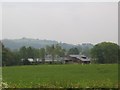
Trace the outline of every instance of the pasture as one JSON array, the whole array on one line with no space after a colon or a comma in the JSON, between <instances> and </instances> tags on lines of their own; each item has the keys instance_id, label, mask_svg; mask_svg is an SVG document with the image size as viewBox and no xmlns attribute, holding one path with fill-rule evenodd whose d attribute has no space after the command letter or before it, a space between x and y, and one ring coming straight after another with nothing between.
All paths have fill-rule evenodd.
<instances>
[{"instance_id":1,"label":"pasture","mask_svg":"<svg viewBox=\"0 0 120 90\"><path fill-rule=\"evenodd\" d=\"M93 88L117 88L118 86L118 65L116 64L91 64L87 65L75 64L64 64L60 65L37 65L19 66L2 67L3 82L7 84L7 87L12 88L90 88L88 87Z\"/></svg>"}]
</instances>

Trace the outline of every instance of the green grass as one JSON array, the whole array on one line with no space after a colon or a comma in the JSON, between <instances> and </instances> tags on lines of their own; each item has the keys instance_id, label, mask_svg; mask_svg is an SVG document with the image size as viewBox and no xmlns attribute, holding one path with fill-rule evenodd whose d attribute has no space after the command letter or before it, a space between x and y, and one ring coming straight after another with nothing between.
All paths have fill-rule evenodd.
<instances>
[{"instance_id":1,"label":"green grass","mask_svg":"<svg viewBox=\"0 0 120 90\"><path fill-rule=\"evenodd\" d=\"M2 68L0 66L0 83L2 80Z\"/></svg>"},{"instance_id":2,"label":"green grass","mask_svg":"<svg viewBox=\"0 0 120 90\"><path fill-rule=\"evenodd\" d=\"M90 87L100 88L103 87L112 88L117 87L118 81L118 65L116 64L103 64L105 65L99 64L82 65L78 64L68 64L66 65L40 65L22 66L17 66L7 67L3 67L2 71L3 77L3 82L7 83L9 88L31 88L48 87L57 88L61 87L65 88L72 87L76 88L75 87L83 88Z\"/></svg>"}]
</instances>

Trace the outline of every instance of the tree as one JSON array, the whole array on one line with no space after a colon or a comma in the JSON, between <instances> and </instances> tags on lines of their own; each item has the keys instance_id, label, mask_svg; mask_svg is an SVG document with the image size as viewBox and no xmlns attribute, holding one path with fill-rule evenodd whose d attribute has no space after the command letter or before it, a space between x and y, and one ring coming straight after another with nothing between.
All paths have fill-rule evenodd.
<instances>
[{"instance_id":1,"label":"tree","mask_svg":"<svg viewBox=\"0 0 120 90\"><path fill-rule=\"evenodd\" d=\"M2 64L3 66L7 66L16 65L17 63L17 62L14 57L15 57L13 53L7 48L4 47L4 45L2 45Z\"/></svg>"},{"instance_id":2,"label":"tree","mask_svg":"<svg viewBox=\"0 0 120 90\"><path fill-rule=\"evenodd\" d=\"M28 59L27 49L24 45L23 47L21 47L19 51L21 59Z\"/></svg>"},{"instance_id":3,"label":"tree","mask_svg":"<svg viewBox=\"0 0 120 90\"><path fill-rule=\"evenodd\" d=\"M61 49L63 48L58 44L56 44L55 47L55 54L60 57L64 56L65 54L65 49Z\"/></svg>"},{"instance_id":4,"label":"tree","mask_svg":"<svg viewBox=\"0 0 120 90\"><path fill-rule=\"evenodd\" d=\"M52 63L54 63L55 53L55 49L54 45L50 46L46 46L46 51L48 55L49 53L52 57Z\"/></svg>"},{"instance_id":5,"label":"tree","mask_svg":"<svg viewBox=\"0 0 120 90\"><path fill-rule=\"evenodd\" d=\"M23 59L23 62L26 66L26 64L30 64L30 61L29 63L28 58L32 58L34 60L36 55L35 54L35 49L31 47L27 47L23 46L24 47L21 47L19 51L20 55L20 58Z\"/></svg>"},{"instance_id":6,"label":"tree","mask_svg":"<svg viewBox=\"0 0 120 90\"><path fill-rule=\"evenodd\" d=\"M30 47L27 47L29 48L25 48L27 49L26 54L27 52L27 57L30 58L35 59L35 55L36 51L34 48Z\"/></svg>"},{"instance_id":7,"label":"tree","mask_svg":"<svg viewBox=\"0 0 120 90\"><path fill-rule=\"evenodd\" d=\"M14 56L15 62L16 60L16 65L21 65L22 63L19 51L17 50L16 50L12 51L12 52Z\"/></svg>"},{"instance_id":8,"label":"tree","mask_svg":"<svg viewBox=\"0 0 120 90\"><path fill-rule=\"evenodd\" d=\"M55 52L55 46L53 45L52 44L51 49L52 61L54 64Z\"/></svg>"},{"instance_id":9,"label":"tree","mask_svg":"<svg viewBox=\"0 0 120 90\"><path fill-rule=\"evenodd\" d=\"M45 50L46 49L42 48L40 50L40 57L42 60L43 65L45 62Z\"/></svg>"},{"instance_id":10,"label":"tree","mask_svg":"<svg viewBox=\"0 0 120 90\"><path fill-rule=\"evenodd\" d=\"M86 55L84 56L90 57L90 50L92 50L88 47L86 47L82 49L81 54Z\"/></svg>"},{"instance_id":11,"label":"tree","mask_svg":"<svg viewBox=\"0 0 120 90\"><path fill-rule=\"evenodd\" d=\"M118 55L118 62L120 65L120 48L119 46Z\"/></svg>"},{"instance_id":12,"label":"tree","mask_svg":"<svg viewBox=\"0 0 120 90\"><path fill-rule=\"evenodd\" d=\"M52 63L54 63L55 56L56 58L58 55L58 57L66 55L65 54L65 49L62 49L60 45L58 44L50 46L46 46L46 51L48 55L49 53L52 57Z\"/></svg>"},{"instance_id":13,"label":"tree","mask_svg":"<svg viewBox=\"0 0 120 90\"><path fill-rule=\"evenodd\" d=\"M79 54L79 50L76 48L71 48L70 50L69 48L68 54Z\"/></svg>"},{"instance_id":14,"label":"tree","mask_svg":"<svg viewBox=\"0 0 120 90\"><path fill-rule=\"evenodd\" d=\"M117 44L109 42L103 42L98 44L97 44L92 48L91 53L91 57L97 61L97 63L117 63L118 61L118 56L119 46Z\"/></svg>"},{"instance_id":15,"label":"tree","mask_svg":"<svg viewBox=\"0 0 120 90\"><path fill-rule=\"evenodd\" d=\"M40 55L40 49L34 49L34 58L41 58Z\"/></svg>"}]
</instances>

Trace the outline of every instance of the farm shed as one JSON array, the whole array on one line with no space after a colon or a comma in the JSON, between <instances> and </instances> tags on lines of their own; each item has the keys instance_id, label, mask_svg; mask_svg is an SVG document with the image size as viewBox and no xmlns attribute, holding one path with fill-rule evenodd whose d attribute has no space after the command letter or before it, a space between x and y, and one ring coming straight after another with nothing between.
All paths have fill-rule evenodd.
<instances>
[{"instance_id":1,"label":"farm shed","mask_svg":"<svg viewBox=\"0 0 120 90\"><path fill-rule=\"evenodd\" d=\"M69 55L65 57L64 60L65 63L76 63L89 64L90 63L90 59L84 55Z\"/></svg>"},{"instance_id":2,"label":"farm shed","mask_svg":"<svg viewBox=\"0 0 120 90\"><path fill-rule=\"evenodd\" d=\"M90 59L84 55L81 55L81 59L80 57L81 62L85 64L89 64L90 63Z\"/></svg>"}]
</instances>

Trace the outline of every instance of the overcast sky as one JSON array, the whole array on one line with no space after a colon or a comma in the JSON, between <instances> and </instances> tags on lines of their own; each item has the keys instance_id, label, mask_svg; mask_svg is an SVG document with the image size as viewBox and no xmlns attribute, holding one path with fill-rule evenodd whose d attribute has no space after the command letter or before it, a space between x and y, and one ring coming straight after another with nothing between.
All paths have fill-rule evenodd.
<instances>
[{"instance_id":1,"label":"overcast sky","mask_svg":"<svg viewBox=\"0 0 120 90\"><path fill-rule=\"evenodd\" d=\"M2 10L2 38L14 39L23 38L21 37L44 39L61 41L62 42L74 44L87 43L92 43L94 44L105 41L109 41L113 42L118 43L118 9L117 2L97 2L99 3L91 2L64 2L50 2L42 3L44 2L38 3L33 2L31 3L3 3Z\"/></svg>"}]
</instances>

